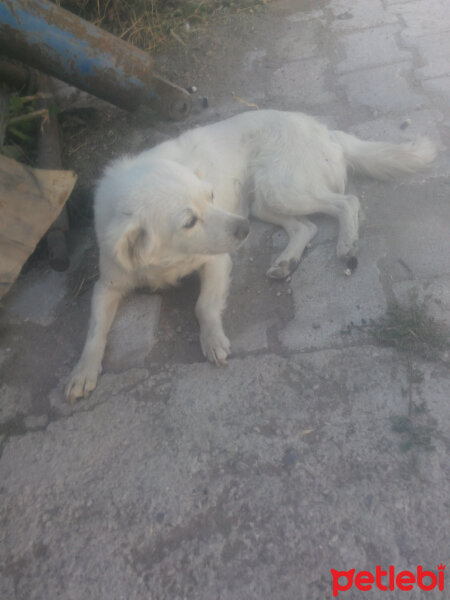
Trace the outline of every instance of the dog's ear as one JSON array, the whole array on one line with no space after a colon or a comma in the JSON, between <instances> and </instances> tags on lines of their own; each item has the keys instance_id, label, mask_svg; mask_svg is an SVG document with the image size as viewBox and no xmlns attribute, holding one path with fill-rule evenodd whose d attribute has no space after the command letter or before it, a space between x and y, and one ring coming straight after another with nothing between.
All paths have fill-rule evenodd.
<instances>
[{"instance_id":1,"label":"dog's ear","mask_svg":"<svg viewBox=\"0 0 450 600\"><path fill-rule=\"evenodd\" d=\"M151 235L143 226L135 224L130 224L118 242L115 247L115 254L116 258L123 268L129 271L144 265L146 259L151 251Z\"/></svg>"}]
</instances>

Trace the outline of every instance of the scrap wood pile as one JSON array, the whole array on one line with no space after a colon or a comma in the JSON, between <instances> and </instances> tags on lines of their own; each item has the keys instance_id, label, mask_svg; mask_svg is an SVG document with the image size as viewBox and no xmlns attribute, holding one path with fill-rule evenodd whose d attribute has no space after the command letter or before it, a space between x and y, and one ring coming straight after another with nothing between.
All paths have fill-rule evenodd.
<instances>
[{"instance_id":1,"label":"scrap wood pile","mask_svg":"<svg viewBox=\"0 0 450 600\"><path fill-rule=\"evenodd\" d=\"M23 265L33 251L38 242L58 216L62 209L75 183L75 176L71 171L39 169L33 169L0 154L0 298L6 293L18 275Z\"/></svg>"},{"instance_id":2,"label":"scrap wood pile","mask_svg":"<svg viewBox=\"0 0 450 600\"><path fill-rule=\"evenodd\" d=\"M33 252L40 239L52 228L52 235L55 235L54 225L61 222L61 214L77 178L74 173L60 168L60 162L51 156L59 151L59 147L50 134L56 120L48 101L52 95L46 92L29 95L21 95L4 85L0 90L0 299L5 295L19 274L25 262ZM61 232L56 233L57 243L60 243ZM36 163L43 168L34 168L29 165ZM40 156L36 155L40 146Z\"/></svg>"}]
</instances>

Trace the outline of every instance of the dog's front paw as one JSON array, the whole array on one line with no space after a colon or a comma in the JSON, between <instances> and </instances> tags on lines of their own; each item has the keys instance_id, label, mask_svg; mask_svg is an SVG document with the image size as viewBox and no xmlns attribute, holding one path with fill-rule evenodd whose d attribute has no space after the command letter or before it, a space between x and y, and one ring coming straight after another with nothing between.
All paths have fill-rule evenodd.
<instances>
[{"instance_id":1,"label":"dog's front paw","mask_svg":"<svg viewBox=\"0 0 450 600\"><path fill-rule=\"evenodd\" d=\"M65 390L65 398L72 404L79 398L86 398L89 393L95 389L99 375L101 370L100 366L94 364L90 365L82 364L78 364L73 371L67 384Z\"/></svg>"},{"instance_id":2,"label":"dog's front paw","mask_svg":"<svg viewBox=\"0 0 450 600\"><path fill-rule=\"evenodd\" d=\"M229 340L222 331L209 331L200 334L200 340L202 351L206 358L217 366L222 366L226 364L226 359L229 355L231 350Z\"/></svg>"}]
</instances>

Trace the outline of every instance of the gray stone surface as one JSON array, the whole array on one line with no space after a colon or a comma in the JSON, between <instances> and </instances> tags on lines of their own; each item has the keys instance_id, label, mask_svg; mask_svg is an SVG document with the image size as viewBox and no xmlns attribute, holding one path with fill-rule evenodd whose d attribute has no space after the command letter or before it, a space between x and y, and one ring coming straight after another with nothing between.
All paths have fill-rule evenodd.
<instances>
[{"instance_id":1,"label":"gray stone surface","mask_svg":"<svg viewBox=\"0 0 450 600\"><path fill-rule=\"evenodd\" d=\"M150 295L141 293L133 295L125 299L118 311L117 317L110 332L108 350L105 354L104 369L114 371L123 371L131 368L144 366L146 358L155 344L160 312L161 300L160 296L155 294Z\"/></svg>"},{"instance_id":2,"label":"gray stone surface","mask_svg":"<svg viewBox=\"0 0 450 600\"><path fill-rule=\"evenodd\" d=\"M0 409L0 424L5 425L9 422L14 420L18 417L24 416L31 407L30 394L28 389L24 386L14 386L3 383L0 388L0 396L1 400Z\"/></svg>"},{"instance_id":3,"label":"gray stone surface","mask_svg":"<svg viewBox=\"0 0 450 600\"><path fill-rule=\"evenodd\" d=\"M329 65L327 58L311 58L300 61L288 62L273 72L271 79L271 89L272 95L283 93L287 96L294 95L297 101L308 105L317 104L326 104L335 100L335 94L325 88L326 73Z\"/></svg>"},{"instance_id":4,"label":"gray stone surface","mask_svg":"<svg viewBox=\"0 0 450 600\"><path fill-rule=\"evenodd\" d=\"M285 62L302 60L319 56L324 53L323 48L323 44L321 44L321 35L325 26L322 20L319 18L307 22L307 24L301 27L297 24L295 28L292 28L296 33L280 41L279 53L286 59Z\"/></svg>"},{"instance_id":5,"label":"gray stone surface","mask_svg":"<svg viewBox=\"0 0 450 600\"><path fill-rule=\"evenodd\" d=\"M395 6L390 7L389 12L400 16L406 26L403 33L404 38L411 41L415 38L422 36L429 35L434 36L441 32L450 32L450 20L448 10L448 3L444 0L428 0L426 7L426 14L424 14L422 1L417 1L409 2L402 6ZM446 53L444 47L442 55Z\"/></svg>"},{"instance_id":6,"label":"gray stone surface","mask_svg":"<svg viewBox=\"0 0 450 600\"><path fill-rule=\"evenodd\" d=\"M449 32L438 33L431 35L426 35L410 40L408 45L412 45L415 49L419 51L421 60L425 66L421 67L417 70L418 76L422 79L426 79L444 76L448 74L450 70L450 57L444 52L443 54L442 50L448 38ZM408 39L405 41L408 43Z\"/></svg>"},{"instance_id":7,"label":"gray stone surface","mask_svg":"<svg viewBox=\"0 0 450 600\"><path fill-rule=\"evenodd\" d=\"M450 274L446 274L435 278L422 280L418 279L397 282L393 286L393 291L397 301L401 304L407 304L410 300L412 295L417 298L417 302L426 304L428 313L436 319L438 323L446 324L450 328Z\"/></svg>"},{"instance_id":8,"label":"gray stone surface","mask_svg":"<svg viewBox=\"0 0 450 600\"><path fill-rule=\"evenodd\" d=\"M446 75L447 76L443 76L431 79L427 79L424 83L424 87L431 92L435 92L442 95L448 104L450 97L450 76Z\"/></svg>"},{"instance_id":9,"label":"gray stone surface","mask_svg":"<svg viewBox=\"0 0 450 600\"><path fill-rule=\"evenodd\" d=\"M24 424L27 430L31 431L35 431L43 429L47 426L48 422L48 416L44 414L45 415L31 415L27 416L24 420Z\"/></svg>"},{"instance_id":10,"label":"gray stone surface","mask_svg":"<svg viewBox=\"0 0 450 600\"><path fill-rule=\"evenodd\" d=\"M356 3L351 0L336 0L331 3L329 7L335 18L330 24L332 29L337 30L350 30L371 28L398 21L397 16L392 12L385 11L382 0L359 0Z\"/></svg>"},{"instance_id":11,"label":"gray stone surface","mask_svg":"<svg viewBox=\"0 0 450 600\"><path fill-rule=\"evenodd\" d=\"M366 236L361 245L358 259L360 264L352 276L345 276L345 266L335 258L335 240L330 244L323 244L309 252L292 278L292 285L295 316L280 334L282 344L290 350L306 350L343 345L349 341L341 334L351 322L359 325L363 319L367 321L378 318L386 312L386 301L378 269L378 262L384 257L386 250L386 241L378 236Z\"/></svg>"},{"instance_id":12,"label":"gray stone surface","mask_svg":"<svg viewBox=\"0 0 450 600\"><path fill-rule=\"evenodd\" d=\"M345 72L368 68L384 64L395 63L411 59L410 52L399 49L396 39L401 27L395 25L390 25L383 27L378 27L367 31L350 33L344 37L346 59L337 65L338 72Z\"/></svg>"},{"instance_id":13,"label":"gray stone surface","mask_svg":"<svg viewBox=\"0 0 450 600\"><path fill-rule=\"evenodd\" d=\"M35 273L30 273L26 280L19 278L12 290L3 302L5 312L10 313L12 317L16 317L21 320L26 320L39 325L46 326L52 323L55 316L55 312L60 301L63 300L67 293L67 274L54 271L48 269L43 272Z\"/></svg>"},{"instance_id":14,"label":"gray stone surface","mask_svg":"<svg viewBox=\"0 0 450 600\"><path fill-rule=\"evenodd\" d=\"M391 351L359 346L346 352L331 350L282 358L274 355L231 361L227 370L216 370L207 365L177 366L166 373L164 398L160 396L161 376L150 377L124 394L116 389L118 375L107 378L98 393L100 403L95 410L83 411L40 432L9 440L1 457L5 500L0 509L4 535L10 541L7 557L2 544L1 557L16 565L16 597L33 598L71 596L89 598L215 598L224 594L228 598L285 597L329 598L329 566L362 568L374 560L405 567L418 562L434 564L448 540L441 523L448 517L444 502L449 492L447 451L421 454L412 470L409 454L399 452L399 439L388 424L391 416L404 413L406 401L400 391L406 384L406 372ZM435 366L422 384L435 396L445 394L448 377ZM433 536L433 547L423 547L423 537ZM80 431L90 438L89 444L79 444ZM441 421L434 435L446 434ZM33 583L39 573L40 585Z\"/></svg>"},{"instance_id":15,"label":"gray stone surface","mask_svg":"<svg viewBox=\"0 0 450 600\"><path fill-rule=\"evenodd\" d=\"M26 271L3 303L0 321L0 598L7 600L300 600L333 600L331 569L375 571L376 565L416 571L418 564L433 570L450 556L449 528L450 457L450 349L445 347L430 361L378 345L363 325L384 314L391 301L407 303L413 291L449 338L450 320L449 84L450 10L447 0L278 0L253 13L242 11L185 35L186 47L179 44L158 59L158 68L183 85L195 84L210 103L205 110L198 101L186 122L147 124L132 115L120 130L120 112L106 124L117 154L137 150L194 126L229 116L246 108L241 101L288 110L308 110L334 128L344 128L364 138L402 140L424 134L436 140L441 154L430 170L389 184L354 178L348 188L361 199L363 215L358 269L348 278L336 256L337 225L329 218L313 217L319 231L290 281L276 282L265 279L268 267L287 242L285 234L255 221L249 240L234 257L232 289L223 321L234 352L223 370L203 362L193 310L199 287L194 280L161 295L135 294L123 303L108 341L103 373L96 391L73 407L63 400L64 383L81 350L88 323L95 255L91 228L74 232L71 270L63 275L51 273L39 263ZM373 599L440 600L448 596L448 581L444 591L366 592ZM108 156L101 143L95 155L98 171ZM354 587L337 598L361 600L361 592Z\"/></svg>"},{"instance_id":16,"label":"gray stone surface","mask_svg":"<svg viewBox=\"0 0 450 600\"><path fill-rule=\"evenodd\" d=\"M391 111L401 112L422 107L425 103L425 96L419 91L413 91L408 84L408 75L411 70L413 63L406 61L401 63L376 67L366 70L349 73L341 76L339 81L346 91L351 105L356 106L365 106L378 111L393 112Z\"/></svg>"}]
</instances>

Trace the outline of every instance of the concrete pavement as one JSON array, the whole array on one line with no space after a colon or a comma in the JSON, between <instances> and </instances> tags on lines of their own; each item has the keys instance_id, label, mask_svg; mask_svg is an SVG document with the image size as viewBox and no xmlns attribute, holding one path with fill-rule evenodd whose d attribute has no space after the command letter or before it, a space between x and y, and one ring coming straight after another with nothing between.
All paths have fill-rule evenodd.
<instances>
[{"instance_id":1,"label":"concrete pavement","mask_svg":"<svg viewBox=\"0 0 450 600\"><path fill-rule=\"evenodd\" d=\"M217 369L203 361L193 309L197 290L195 281L156 297L137 293L123 305L110 338L98 390L72 408L62 398L64 382L82 349L89 311L90 293L76 291L95 275L95 247L90 229L77 234L70 273L60 275L42 268L25 273L5 300L0 319L0 598L7 600L273 600L327 600L333 598L331 569L375 572L377 565L416 572L418 564L434 572L450 558L450 356L447 348L439 347L432 361L378 345L363 326L382 317L393 300L407 301L412 291L444 328L450 326L450 220L448 147L450 140L450 8L446 0L349 0L311 1L279 0L252 14L244 13L203 30L160 62L162 69L198 86L200 94L208 96L209 109L196 109L186 122L134 128L118 141L117 151L137 149L197 124L214 121L246 109L235 97L258 106L309 112L336 128L348 130L364 138L400 140L424 134L436 140L441 152L431 170L390 184L358 179L348 187L361 198L364 213L358 269L348 278L335 255L336 223L317 216L319 232L291 281L279 283L265 279L264 272L286 241L282 232L255 222L248 242L235 256L232 289L224 323L234 351L226 369ZM449 594L436 588L425 593L415 584L412 591L372 589L371 599L443 599ZM337 597L357 600L363 594L354 586Z\"/></svg>"}]
</instances>

